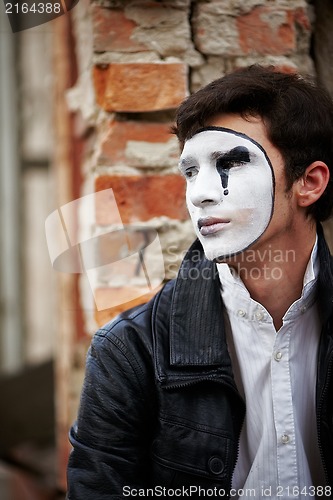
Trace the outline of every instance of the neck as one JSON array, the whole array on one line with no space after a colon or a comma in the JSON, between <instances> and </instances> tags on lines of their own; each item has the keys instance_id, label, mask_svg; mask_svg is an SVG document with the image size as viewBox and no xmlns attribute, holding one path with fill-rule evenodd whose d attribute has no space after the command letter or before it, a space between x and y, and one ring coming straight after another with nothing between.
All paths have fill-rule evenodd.
<instances>
[{"instance_id":1,"label":"neck","mask_svg":"<svg viewBox=\"0 0 333 500\"><path fill-rule=\"evenodd\" d=\"M292 303L301 296L305 271L315 242L316 234L316 229L314 225L302 238L292 235L276 245L272 242L263 246L259 245L242 253L234 262L228 262L238 273L253 299L263 305L272 317L277 331L282 325L284 315Z\"/></svg>"}]
</instances>

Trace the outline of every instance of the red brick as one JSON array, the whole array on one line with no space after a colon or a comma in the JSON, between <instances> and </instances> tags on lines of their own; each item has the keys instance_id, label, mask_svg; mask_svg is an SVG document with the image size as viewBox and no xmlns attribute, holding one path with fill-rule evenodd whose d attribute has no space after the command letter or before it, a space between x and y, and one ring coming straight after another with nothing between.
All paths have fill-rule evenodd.
<instances>
[{"instance_id":1,"label":"red brick","mask_svg":"<svg viewBox=\"0 0 333 500\"><path fill-rule=\"evenodd\" d=\"M291 74L298 73L298 69L295 65L291 64L275 64L274 67L276 71L285 72L283 73Z\"/></svg>"},{"instance_id":2,"label":"red brick","mask_svg":"<svg viewBox=\"0 0 333 500\"><path fill-rule=\"evenodd\" d=\"M93 67L93 78L97 103L105 110L111 112L137 112L154 111L166 109L176 108L186 96L187 92L187 84L186 65L182 63L114 63L106 65L98 65Z\"/></svg>"},{"instance_id":3,"label":"red brick","mask_svg":"<svg viewBox=\"0 0 333 500\"><path fill-rule=\"evenodd\" d=\"M133 293L140 293L140 287L119 287L117 288L100 288L95 290L94 294L98 303L107 305L110 301L110 297L114 297L116 293L117 298L121 299L122 303L113 307L100 310L95 310L95 319L99 328L122 312L128 309L147 302L156 294L160 287L149 293L143 294L136 298L131 300Z\"/></svg>"},{"instance_id":4,"label":"red brick","mask_svg":"<svg viewBox=\"0 0 333 500\"><path fill-rule=\"evenodd\" d=\"M125 176L119 176L115 175L111 176L105 175L98 177L95 182L95 188L98 192L112 187L123 224L140 221L147 221L155 217L166 216L172 219L182 220L186 220L188 217L185 200L185 184L184 180L180 175L174 174L169 175ZM104 198L103 204L99 202L100 198L96 196L96 223L102 225L113 224L112 211L112 200L110 200L110 207Z\"/></svg>"},{"instance_id":5,"label":"red brick","mask_svg":"<svg viewBox=\"0 0 333 500\"><path fill-rule=\"evenodd\" d=\"M237 25L239 33L239 39L240 45L244 54L255 53L261 54L278 55L286 54L290 53L296 49L296 32L294 22L294 12L290 10L278 10L272 7L261 6L254 8L250 13L237 17ZM281 22L279 23L278 15L281 15Z\"/></svg>"},{"instance_id":6,"label":"red brick","mask_svg":"<svg viewBox=\"0 0 333 500\"><path fill-rule=\"evenodd\" d=\"M312 28L310 20L305 9L300 7L300 8L295 9L294 14L295 23L302 29L305 31L310 33Z\"/></svg>"},{"instance_id":7,"label":"red brick","mask_svg":"<svg viewBox=\"0 0 333 500\"><path fill-rule=\"evenodd\" d=\"M114 121L110 123L108 132L106 133L100 146L99 164L105 164L109 166L124 164L128 165L129 163L125 153L126 153L126 146L128 141L145 141L149 143L167 143L173 135L170 132L171 123L136 122L132 121L121 122L117 121Z\"/></svg>"},{"instance_id":8,"label":"red brick","mask_svg":"<svg viewBox=\"0 0 333 500\"><path fill-rule=\"evenodd\" d=\"M132 35L137 25L135 22L127 18L122 10L104 8L94 4L92 8L93 28L93 47L96 52L115 51L128 53L148 50L145 45L135 40Z\"/></svg>"}]
</instances>

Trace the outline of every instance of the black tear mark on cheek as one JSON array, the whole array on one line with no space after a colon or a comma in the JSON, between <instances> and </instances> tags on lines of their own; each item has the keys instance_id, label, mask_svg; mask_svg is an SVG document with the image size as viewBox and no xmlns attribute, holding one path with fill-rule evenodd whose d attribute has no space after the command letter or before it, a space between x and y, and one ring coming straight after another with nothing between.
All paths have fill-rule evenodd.
<instances>
[{"instance_id":1,"label":"black tear mark on cheek","mask_svg":"<svg viewBox=\"0 0 333 500\"><path fill-rule=\"evenodd\" d=\"M224 196L227 196L229 193L228 185L230 168L230 163L225 161L224 156L223 158L219 158L216 163L216 169L218 173L221 178L221 182Z\"/></svg>"},{"instance_id":2,"label":"black tear mark on cheek","mask_svg":"<svg viewBox=\"0 0 333 500\"><path fill-rule=\"evenodd\" d=\"M230 168L230 164L223 159L225 158L219 158L216 162L216 168L218 173L219 173L223 190L224 190L223 193L225 196L229 194L228 185L229 176Z\"/></svg>"},{"instance_id":3,"label":"black tear mark on cheek","mask_svg":"<svg viewBox=\"0 0 333 500\"><path fill-rule=\"evenodd\" d=\"M220 173L222 186L224 189L224 195L228 195L229 191L227 188L228 186L229 173L229 169L221 169L221 171Z\"/></svg>"},{"instance_id":4,"label":"black tear mark on cheek","mask_svg":"<svg viewBox=\"0 0 333 500\"><path fill-rule=\"evenodd\" d=\"M225 153L218 158L216 162L216 168L220 176L224 195L229 195L228 184L230 168L234 166L239 165L250 162L249 150L243 146L238 146Z\"/></svg>"}]
</instances>

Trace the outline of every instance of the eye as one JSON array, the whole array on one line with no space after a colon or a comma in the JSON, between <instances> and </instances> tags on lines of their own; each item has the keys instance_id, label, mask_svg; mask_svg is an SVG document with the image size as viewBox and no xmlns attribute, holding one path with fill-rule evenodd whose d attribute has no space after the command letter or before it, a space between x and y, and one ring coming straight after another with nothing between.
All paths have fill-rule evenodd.
<instances>
[{"instance_id":1,"label":"eye","mask_svg":"<svg viewBox=\"0 0 333 500\"><path fill-rule=\"evenodd\" d=\"M238 146L223 154L216 160L216 168L219 169L228 170L234 167L239 167L245 164L250 162L250 154L247 148L242 146Z\"/></svg>"},{"instance_id":2,"label":"eye","mask_svg":"<svg viewBox=\"0 0 333 500\"><path fill-rule=\"evenodd\" d=\"M183 174L186 179L192 179L198 172L198 167L192 166L193 167L189 167L183 170Z\"/></svg>"},{"instance_id":3,"label":"eye","mask_svg":"<svg viewBox=\"0 0 333 500\"><path fill-rule=\"evenodd\" d=\"M216 167L219 171L221 169L226 170L230 170L230 169L235 167L244 165L245 163L245 162L240 160L238 161L226 161L222 158L220 159L218 159L216 163Z\"/></svg>"}]
</instances>

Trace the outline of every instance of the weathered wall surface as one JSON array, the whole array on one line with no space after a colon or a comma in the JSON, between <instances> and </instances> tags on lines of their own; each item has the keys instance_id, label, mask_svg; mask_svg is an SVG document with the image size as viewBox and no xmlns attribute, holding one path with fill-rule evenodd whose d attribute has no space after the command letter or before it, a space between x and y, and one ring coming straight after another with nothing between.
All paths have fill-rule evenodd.
<instances>
[{"instance_id":1,"label":"weathered wall surface","mask_svg":"<svg viewBox=\"0 0 333 500\"><path fill-rule=\"evenodd\" d=\"M123 224L134 225L147 222L157 230L161 239L165 262L166 279L173 277L177 264L175 255L183 252L193 238L184 202L184 182L177 172L178 145L176 139L169 132L175 108L191 92L234 68L257 62L276 65L286 71L298 70L307 74L315 70L310 56L311 16L308 5L304 0L248 1L192 1L187 0L167 1L122 1L102 0L88 5L83 2L73 11L79 65L84 69L76 86L70 93L70 103L77 114L81 114L83 125L89 127L94 139L90 153L84 161L85 192L98 191L112 187ZM112 208L107 206L97 208L96 231L107 226L112 230ZM112 280L105 282L105 276L95 280L99 295L112 295ZM117 283L117 293L126 292L129 283L125 282L125 290L120 291ZM102 321L107 317L104 311Z\"/></svg>"},{"instance_id":2,"label":"weathered wall surface","mask_svg":"<svg viewBox=\"0 0 333 500\"><path fill-rule=\"evenodd\" d=\"M67 92L67 104L74 118L73 130L82 143L80 196L112 188L114 196L107 199L96 196L93 220L90 214L82 214L79 224L87 238L95 237L95 250L100 260L88 279L82 276L79 297L84 316L84 329L67 341L65 361L58 362L72 382L72 390L67 392L66 399L71 398L68 411L62 414L62 423L68 418L68 426L75 415L78 393L83 374L85 350L95 329L116 313L134 303L147 300L154 290L148 290L142 273L132 274L130 279L119 267L115 276L106 266L108 257L117 248L114 259L122 255L123 235L121 231L118 243L109 233L119 229L119 217L114 214L114 197L118 207L121 221L137 235L157 231L164 259L164 280L174 277L182 255L194 238L184 202L184 183L177 171L178 144L169 131L176 107L190 93L232 69L253 63L272 64L285 71L315 72L310 47L316 14L314 7L304 0L176 0L172 1L98 0L91 3L81 0L72 12L72 33L78 71L77 83ZM155 263L148 278L154 283ZM156 272L156 284L161 282L159 268ZM67 439L62 425L60 439ZM133 253L139 249L134 240Z\"/></svg>"}]
</instances>

